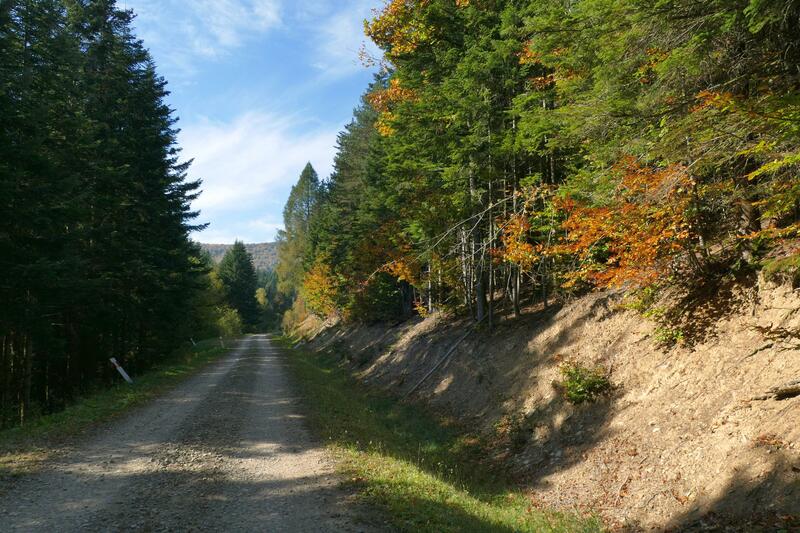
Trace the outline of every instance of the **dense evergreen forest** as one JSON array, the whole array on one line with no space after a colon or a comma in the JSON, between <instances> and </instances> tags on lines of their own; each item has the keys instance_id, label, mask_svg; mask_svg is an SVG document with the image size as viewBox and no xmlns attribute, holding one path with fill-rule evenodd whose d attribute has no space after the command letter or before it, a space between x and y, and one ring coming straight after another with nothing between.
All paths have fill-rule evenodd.
<instances>
[{"instance_id":1,"label":"dense evergreen forest","mask_svg":"<svg viewBox=\"0 0 800 533\"><path fill-rule=\"evenodd\" d=\"M310 313L364 321L393 320L442 308L465 312L491 326L498 313L519 314L523 306L595 287L649 288L748 275L763 267L793 277L798 265L800 129L800 4L787 0L389 0L365 24L366 34L384 51L384 58L363 58L383 68L339 138L334 173L322 183L311 168L305 169L286 206L278 269L282 294L299 296L283 321L289 328Z\"/></svg>"},{"instance_id":2,"label":"dense evergreen forest","mask_svg":"<svg viewBox=\"0 0 800 533\"><path fill-rule=\"evenodd\" d=\"M28 0L0 2L0 280L0 427L22 423L40 414L59 410L78 395L118 378L107 359L115 356L133 374L168 356L180 344L194 337L239 333L257 325L256 281L251 259L242 248L221 272L211 272L211 262L187 236L202 227L190 207L200 184L185 177L189 164L180 162L173 111L165 104L166 82L158 75L151 57L131 30L132 13L118 8L113 0ZM229 284L249 288L249 302L240 303Z\"/></svg>"}]
</instances>

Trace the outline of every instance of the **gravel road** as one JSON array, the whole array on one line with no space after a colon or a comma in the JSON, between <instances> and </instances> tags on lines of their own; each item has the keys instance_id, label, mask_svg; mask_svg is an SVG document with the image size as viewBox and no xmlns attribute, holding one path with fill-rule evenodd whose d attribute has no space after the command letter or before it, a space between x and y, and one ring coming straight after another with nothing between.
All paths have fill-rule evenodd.
<instances>
[{"instance_id":1,"label":"gravel road","mask_svg":"<svg viewBox=\"0 0 800 533\"><path fill-rule=\"evenodd\" d=\"M129 415L50 463L37 474L20 479L0 496L0 531L39 531L58 532L81 531L374 531L358 524L356 509L348 505L348 495L339 487L326 452L309 437L278 353L265 335L245 337L226 358L191 378L170 393Z\"/></svg>"}]
</instances>

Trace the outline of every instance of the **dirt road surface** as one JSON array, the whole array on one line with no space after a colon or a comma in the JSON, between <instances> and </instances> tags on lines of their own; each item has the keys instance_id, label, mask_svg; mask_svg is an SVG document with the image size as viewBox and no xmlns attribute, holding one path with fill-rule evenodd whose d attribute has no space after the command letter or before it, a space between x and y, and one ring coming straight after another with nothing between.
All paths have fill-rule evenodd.
<instances>
[{"instance_id":1,"label":"dirt road surface","mask_svg":"<svg viewBox=\"0 0 800 533\"><path fill-rule=\"evenodd\" d=\"M359 524L357 513L348 503L348 495L339 488L326 452L310 438L277 351L265 335L244 338L225 359L194 376L167 395L138 410L47 465L40 473L20 479L0 496L0 531L51 532L90 531L338 531L351 532L375 530Z\"/></svg>"}]
</instances>

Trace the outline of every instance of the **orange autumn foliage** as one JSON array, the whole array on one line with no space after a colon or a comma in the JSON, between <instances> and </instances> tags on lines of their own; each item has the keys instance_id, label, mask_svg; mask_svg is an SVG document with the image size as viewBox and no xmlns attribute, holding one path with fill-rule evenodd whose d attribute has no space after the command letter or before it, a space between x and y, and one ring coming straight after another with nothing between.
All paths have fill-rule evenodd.
<instances>
[{"instance_id":1,"label":"orange autumn foliage","mask_svg":"<svg viewBox=\"0 0 800 533\"><path fill-rule=\"evenodd\" d=\"M735 105L735 97L730 92L722 92L703 90L698 93L695 97L697 104L692 108L692 112L696 112L711 108L721 111L729 110Z\"/></svg>"},{"instance_id":2,"label":"orange autumn foliage","mask_svg":"<svg viewBox=\"0 0 800 533\"><path fill-rule=\"evenodd\" d=\"M415 97L415 91L402 87L398 79L392 78L387 89L377 90L367 95L367 101L379 114L376 126L379 133L384 136L390 136L394 131L391 125L394 116L391 110L393 105L401 102L412 101Z\"/></svg>"},{"instance_id":3,"label":"orange autumn foliage","mask_svg":"<svg viewBox=\"0 0 800 533\"><path fill-rule=\"evenodd\" d=\"M575 255L581 262L581 267L567 278L566 287L581 279L585 279L600 287L617 286L624 284L645 285L656 281L668 267L671 259L683 251L691 238L690 224L687 218L692 181L684 167L677 165L661 168L644 167L631 158L616 167L623 174L610 205L599 207L584 206L570 199L560 200L560 207L569 214L562 227L568 235L556 251Z\"/></svg>"},{"instance_id":4,"label":"orange autumn foliage","mask_svg":"<svg viewBox=\"0 0 800 533\"><path fill-rule=\"evenodd\" d=\"M518 55L519 57L519 62L521 65L536 64L541 64L541 54L533 50L531 41L528 41Z\"/></svg>"},{"instance_id":5,"label":"orange autumn foliage","mask_svg":"<svg viewBox=\"0 0 800 533\"><path fill-rule=\"evenodd\" d=\"M554 74L548 74L543 76L537 76L529 78L529 82L531 87L536 90L542 90L550 88L555 83L556 79Z\"/></svg>"},{"instance_id":6,"label":"orange autumn foliage","mask_svg":"<svg viewBox=\"0 0 800 533\"><path fill-rule=\"evenodd\" d=\"M397 269L398 273L406 272L411 276L411 271L401 266L405 261L404 257L410 257L412 252L411 244L401 238L402 231L395 221L388 221L376 227L356 245L354 256L358 258L352 278L363 284L368 283L370 278L380 271L394 275L399 279L401 275L395 275L392 269ZM411 278L403 278L410 281Z\"/></svg>"},{"instance_id":7,"label":"orange autumn foliage","mask_svg":"<svg viewBox=\"0 0 800 533\"><path fill-rule=\"evenodd\" d=\"M527 237L531 227L531 225L527 217L521 214L514 214L502 226L502 230L500 237L502 245L501 249L493 250L493 255L501 260L517 265L524 269L529 269L540 258L539 248L527 241Z\"/></svg>"},{"instance_id":8,"label":"orange autumn foliage","mask_svg":"<svg viewBox=\"0 0 800 533\"><path fill-rule=\"evenodd\" d=\"M670 55L666 52L658 48L647 48L646 53L648 58L646 62L639 67L637 74L639 77L639 82L643 84L648 84L653 82L655 78L655 72L658 66L666 60Z\"/></svg>"},{"instance_id":9,"label":"orange autumn foliage","mask_svg":"<svg viewBox=\"0 0 800 533\"><path fill-rule=\"evenodd\" d=\"M397 103L412 100L415 94L413 90L402 87L400 80L393 78L389 81L389 85L386 89L373 91L367 95L367 99L371 106L377 111L382 113L390 110L391 106Z\"/></svg>"},{"instance_id":10,"label":"orange autumn foliage","mask_svg":"<svg viewBox=\"0 0 800 533\"><path fill-rule=\"evenodd\" d=\"M421 279L421 267L418 261L398 257L382 267L381 271L388 273L400 281L405 281L411 284L419 284Z\"/></svg>"},{"instance_id":11,"label":"orange autumn foliage","mask_svg":"<svg viewBox=\"0 0 800 533\"><path fill-rule=\"evenodd\" d=\"M419 45L431 38L432 29L422 20L421 11L430 4L430 0L386 0L382 8L373 10L373 18L364 22L364 30L366 35L385 51L390 60L415 51ZM455 0L456 7L465 8L471 5L471 0Z\"/></svg>"}]
</instances>

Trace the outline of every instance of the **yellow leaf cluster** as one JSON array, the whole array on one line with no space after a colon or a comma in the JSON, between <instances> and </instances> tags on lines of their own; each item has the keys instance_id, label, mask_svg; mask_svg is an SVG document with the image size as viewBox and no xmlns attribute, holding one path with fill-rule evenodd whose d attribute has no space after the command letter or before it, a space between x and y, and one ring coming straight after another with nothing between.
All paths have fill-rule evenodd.
<instances>
[{"instance_id":1,"label":"yellow leaf cluster","mask_svg":"<svg viewBox=\"0 0 800 533\"><path fill-rule=\"evenodd\" d=\"M379 46L384 49L390 58L398 57L415 51L418 46L429 38L431 30L421 19L419 15L419 10L427 5L429 0L388 0L382 9L375 11L375 15L371 20L365 21L365 34L369 37Z\"/></svg>"},{"instance_id":2,"label":"yellow leaf cluster","mask_svg":"<svg viewBox=\"0 0 800 533\"><path fill-rule=\"evenodd\" d=\"M324 261L317 261L309 271L305 274L301 289L301 295L308 309L317 314L323 316L331 316L336 312L337 281L330 268Z\"/></svg>"},{"instance_id":3,"label":"yellow leaf cluster","mask_svg":"<svg viewBox=\"0 0 800 533\"><path fill-rule=\"evenodd\" d=\"M391 124L394 119L392 111L392 107L397 104L403 102L412 101L415 97L415 93L413 90L403 87L397 78L393 78L386 89L376 90L366 96L367 100L374 109L380 113L376 123L376 127L379 133L384 136L390 136L394 133L394 129Z\"/></svg>"},{"instance_id":4,"label":"yellow leaf cluster","mask_svg":"<svg viewBox=\"0 0 800 533\"><path fill-rule=\"evenodd\" d=\"M540 254L535 246L526 240L531 226L527 218L522 214L514 214L502 226L502 231L500 238L502 245L501 249L493 251L493 255L504 261L517 265L524 269L529 269L540 258Z\"/></svg>"}]
</instances>

